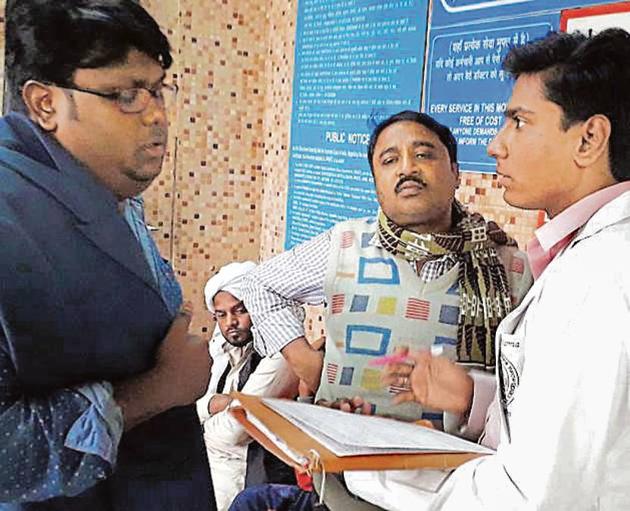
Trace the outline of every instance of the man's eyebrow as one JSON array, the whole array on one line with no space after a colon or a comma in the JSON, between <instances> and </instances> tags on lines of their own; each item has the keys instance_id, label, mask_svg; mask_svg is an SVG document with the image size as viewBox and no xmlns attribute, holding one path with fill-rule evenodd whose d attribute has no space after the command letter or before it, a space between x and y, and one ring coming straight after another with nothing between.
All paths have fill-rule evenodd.
<instances>
[{"instance_id":1,"label":"man's eyebrow","mask_svg":"<svg viewBox=\"0 0 630 511\"><path fill-rule=\"evenodd\" d=\"M436 146L432 142L424 140L415 140L412 142L412 146L414 149L418 147L426 147L434 150ZM379 159L389 152L397 152L399 148L392 146L385 149L379 154Z\"/></svg>"},{"instance_id":2,"label":"man's eyebrow","mask_svg":"<svg viewBox=\"0 0 630 511\"><path fill-rule=\"evenodd\" d=\"M163 82L166 77L166 73L164 72L163 72L158 80L155 81L151 83L148 83L147 80L139 79L133 80L132 85L133 88L144 88L142 87L154 88L158 85Z\"/></svg>"},{"instance_id":3,"label":"man's eyebrow","mask_svg":"<svg viewBox=\"0 0 630 511\"><path fill-rule=\"evenodd\" d=\"M526 109L522 107L515 107L513 108L509 108L505 110L503 114L505 118L511 118L518 114L533 114L534 112L530 110Z\"/></svg>"},{"instance_id":4,"label":"man's eyebrow","mask_svg":"<svg viewBox=\"0 0 630 511\"><path fill-rule=\"evenodd\" d=\"M397 152L397 148L394 146L390 146L382 151L379 155L379 158L383 157L386 154L390 152Z\"/></svg>"},{"instance_id":5,"label":"man's eyebrow","mask_svg":"<svg viewBox=\"0 0 630 511\"><path fill-rule=\"evenodd\" d=\"M413 142L413 146L414 148L421 147L425 147L433 149L435 149L436 146L432 142L423 140L417 140Z\"/></svg>"}]
</instances>

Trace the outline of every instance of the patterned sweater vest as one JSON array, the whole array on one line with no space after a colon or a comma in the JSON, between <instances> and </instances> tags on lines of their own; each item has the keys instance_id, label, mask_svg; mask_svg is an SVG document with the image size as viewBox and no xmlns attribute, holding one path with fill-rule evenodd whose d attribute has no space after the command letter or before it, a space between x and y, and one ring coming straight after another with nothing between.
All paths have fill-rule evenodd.
<instances>
[{"instance_id":1,"label":"patterned sweater vest","mask_svg":"<svg viewBox=\"0 0 630 511\"><path fill-rule=\"evenodd\" d=\"M384 249L370 244L376 232L376 222L370 219L356 219L337 224L332 231L332 241L325 283L327 300L326 319L326 349L323 372L317 398L331 400L347 397L359 396L376 406L375 413L409 420L426 419L441 420L442 415L422 408L414 402L395 406L390 402L400 388L383 386L380 380L382 368L369 365L370 360L393 352L397 346L408 346L412 349L429 348L435 345L443 347L443 355L455 360L459 304L458 265L430 283L422 281L406 260L393 256Z\"/></svg>"}]
</instances>

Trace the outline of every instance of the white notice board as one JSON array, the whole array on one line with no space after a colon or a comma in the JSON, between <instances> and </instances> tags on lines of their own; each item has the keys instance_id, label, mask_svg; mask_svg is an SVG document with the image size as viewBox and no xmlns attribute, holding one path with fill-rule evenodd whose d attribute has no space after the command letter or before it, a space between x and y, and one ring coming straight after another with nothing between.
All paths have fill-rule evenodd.
<instances>
[{"instance_id":1,"label":"white notice board","mask_svg":"<svg viewBox=\"0 0 630 511\"><path fill-rule=\"evenodd\" d=\"M586 34L596 33L608 28L618 27L630 32L630 2L615 3L575 9L568 9L561 12L561 22L560 26L562 31L571 32L579 31Z\"/></svg>"}]
</instances>

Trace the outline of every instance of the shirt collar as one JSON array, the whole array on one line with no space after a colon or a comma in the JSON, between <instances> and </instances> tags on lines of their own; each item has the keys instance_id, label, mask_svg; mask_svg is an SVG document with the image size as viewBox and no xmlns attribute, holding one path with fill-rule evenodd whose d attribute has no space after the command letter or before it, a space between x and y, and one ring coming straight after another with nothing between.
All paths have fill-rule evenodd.
<instances>
[{"instance_id":1,"label":"shirt collar","mask_svg":"<svg viewBox=\"0 0 630 511\"><path fill-rule=\"evenodd\" d=\"M527 253L531 268L535 278L539 276L558 253L569 244L578 229L585 225L592 216L601 208L630 189L630 181L624 181L597 191L587 196L570 206L534 232L535 236L527 245Z\"/></svg>"},{"instance_id":2,"label":"shirt collar","mask_svg":"<svg viewBox=\"0 0 630 511\"><path fill-rule=\"evenodd\" d=\"M536 230L535 235L543 250L548 251L556 244L583 226L600 208L625 192L630 190L630 181L624 181L595 192L583 198L560 213L540 228Z\"/></svg>"},{"instance_id":3,"label":"shirt collar","mask_svg":"<svg viewBox=\"0 0 630 511\"><path fill-rule=\"evenodd\" d=\"M223 351L229 358L233 367L237 366L241 361L249 357L253 352L253 343L251 342L246 345L242 347L233 346L226 339L222 346Z\"/></svg>"},{"instance_id":4,"label":"shirt collar","mask_svg":"<svg viewBox=\"0 0 630 511\"><path fill-rule=\"evenodd\" d=\"M378 248L383 248L379 237L377 232L375 232L372 236L369 242L369 245Z\"/></svg>"}]
</instances>

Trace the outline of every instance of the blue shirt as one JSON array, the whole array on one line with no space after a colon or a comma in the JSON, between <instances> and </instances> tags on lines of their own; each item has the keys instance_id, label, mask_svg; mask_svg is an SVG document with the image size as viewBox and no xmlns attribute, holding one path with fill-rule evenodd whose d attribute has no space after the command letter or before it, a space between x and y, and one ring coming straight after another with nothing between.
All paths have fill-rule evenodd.
<instances>
[{"instance_id":1,"label":"blue shirt","mask_svg":"<svg viewBox=\"0 0 630 511\"><path fill-rule=\"evenodd\" d=\"M182 291L171 266L160 254L158 249L148 229L144 219L144 204L141 196L125 200L124 215L134 235L139 242L142 248L154 278L164 301L173 316L178 312L183 302Z\"/></svg>"}]
</instances>

